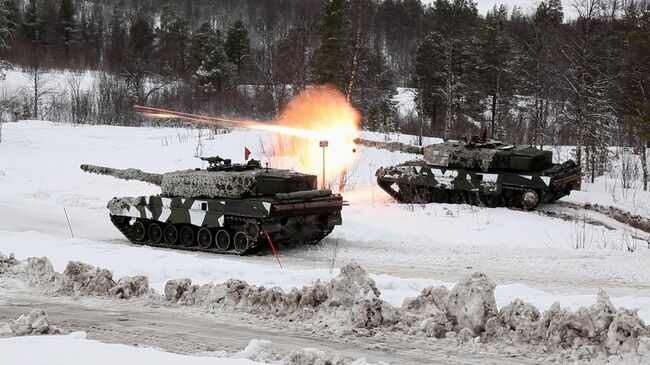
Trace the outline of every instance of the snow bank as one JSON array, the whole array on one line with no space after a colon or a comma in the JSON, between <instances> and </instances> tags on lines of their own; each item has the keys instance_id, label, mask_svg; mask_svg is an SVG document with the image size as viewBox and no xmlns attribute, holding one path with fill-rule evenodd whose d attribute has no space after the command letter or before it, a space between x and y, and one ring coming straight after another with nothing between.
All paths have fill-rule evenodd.
<instances>
[{"instance_id":1,"label":"snow bank","mask_svg":"<svg viewBox=\"0 0 650 365\"><path fill-rule=\"evenodd\" d=\"M559 302L554 303L550 309L541 314L534 306L520 301L516 301L500 310L498 316L491 318L488 322L485 336L488 341L511 341L517 343L526 343L544 346L551 350L563 352L574 361L606 356L630 357L636 355L641 363L650 361L648 346L650 339L650 328L638 316L636 311L623 308L616 309L606 293L601 290L596 303L588 307L583 307L575 311L561 307Z\"/></svg>"},{"instance_id":2,"label":"snow bank","mask_svg":"<svg viewBox=\"0 0 650 365\"><path fill-rule=\"evenodd\" d=\"M115 286L109 290L109 294L120 299L130 299L134 297L138 297L144 295L149 295L153 294L153 290L149 286L149 282L147 276L138 275L133 277L127 276L120 278Z\"/></svg>"},{"instance_id":3,"label":"snow bank","mask_svg":"<svg viewBox=\"0 0 650 365\"><path fill-rule=\"evenodd\" d=\"M63 273L60 292L70 295L108 295L110 291L116 284L112 278L112 272L108 270L94 267L94 266L76 261L70 261Z\"/></svg>"},{"instance_id":4,"label":"snow bank","mask_svg":"<svg viewBox=\"0 0 650 365\"><path fill-rule=\"evenodd\" d=\"M26 266L23 266L24 271L30 285L50 285L61 282L61 274L55 272L51 263L47 257L31 257L26 259Z\"/></svg>"},{"instance_id":5,"label":"snow bank","mask_svg":"<svg viewBox=\"0 0 650 365\"><path fill-rule=\"evenodd\" d=\"M330 326L334 328L341 327L343 331L353 328L373 328L395 322L395 309L389 304L379 299L380 293L374 282L357 263L350 263L342 268L339 276L326 283L318 281L313 285L291 290L287 292L278 287L267 288L263 286L250 285L244 281L237 279L231 279L221 284L192 285L189 278L170 280L165 286L165 300L185 305L205 305L245 311L250 313L262 315L289 316L313 319L322 325Z\"/></svg>"},{"instance_id":6,"label":"snow bank","mask_svg":"<svg viewBox=\"0 0 650 365\"><path fill-rule=\"evenodd\" d=\"M596 304L574 310L560 307L556 302L543 314L531 304L517 299L497 312L495 293L496 285L483 273L473 273L450 289L444 286L426 288L416 297L406 299L401 308L396 308L380 298L380 291L371 277L355 262L342 267L339 275L328 282L318 281L312 285L286 292L278 287L255 286L238 279L232 279L220 284L193 285L190 278L170 280L165 286L165 293L158 300L184 305L200 305L222 310L241 311L264 317L272 316L309 324L315 328L336 333L361 333L365 330L380 331L397 331L440 338L455 338L459 343L475 340L522 343L545 348L572 359L589 359L614 355L646 360L649 350L650 329L638 315L637 311L623 308L616 309L604 290L598 294ZM119 298L128 298L149 293L146 277L120 279L117 284L113 281L111 272L91 265L71 261L62 275L51 271L48 258L32 259L13 265L27 267L24 277L56 277L61 276L61 280L34 281L33 285L59 286L58 293L72 295L115 296ZM22 318L17 328L28 328L20 332L30 333L30 327L41 333L43 316L35 312L32 317ZM305 351L295 353L295 361L321 361L317 352ZM322 363L336 363L336 359L326 358ZM30 266L39 275L29 274ZM257 349L261 352L264 346L258 343ZM120 286L119 295L113 290Z\"/></svg>"},{"instance_id":7,"label":"snow bank","mask_svg":"<svg viewBox=\"0 0 650 365\"><path fill-rule=\"evenodd\" d=\"M145 295L152 295L153 291L149 286L149 281L147 277L140 275L132 277L126 276L119 279L117 283L113 280L112 271L77 261L70 261L62 274L55 272L51 263L47 257L31 257L22 262L12 259L4 259L0 252L0 268L7 266L6 272L11 268L17 268L11 272L23 276L30 285L44 288L46 292L76 296L109 296L121 299L128 299ZM1 275L4 270L0 270Z\"/></svg>"},{"instance_id":8,"label":"snow bank","mask_svg":"<svg viewBox=\"0 0 650 365\"><path fill-rule=\"evenodd\" d=\"M539 310L530 304L517 299L497 312L494 283L482 273L473 273L450 290L443 286L426 288L418 297L406 299L401 308L395 308L379 298L380 293L374 282L358 264L352 263L342 268L339 276L326 283L318 282L314 285L285 293L282 289L258 287L233 278L224 284L193 286L189 278L167 282L166 300L186 305L207 304L221 309L240 310L259 315L297 318L304 322L336 332L349 332L355 329L398 331L440 338L454 338L461 343L480 337L485 341L518 342L549 348L565 357L576 359L590 359L615 355L645 360L650 329L638 316L636 311L625 309L615 309L606 293L602 290L595 305L575 311L561 308L557 302L541 315ZM297 363L319 363L319 352L306 350L294 353ZM322 362L337 363L332 358Z\"/></svg>"}]
</instances>

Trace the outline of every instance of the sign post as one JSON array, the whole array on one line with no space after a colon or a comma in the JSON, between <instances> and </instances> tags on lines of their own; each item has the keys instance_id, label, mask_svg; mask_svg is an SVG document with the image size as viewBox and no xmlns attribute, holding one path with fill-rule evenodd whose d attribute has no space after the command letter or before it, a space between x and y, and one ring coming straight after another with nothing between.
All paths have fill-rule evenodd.
<instances>
[{"instance_id":1,"label":"sign post","mask_svg":"<svg viewBox=\"0 0 650 365\"><path fill-rule=\"evenodd\" d=\"M323 151L323 155L322 168L323 169L322 174L322 188L323 190L326 189L325 184L325 150L327 146L328 148L328 141L326 140L321 140L319 144Z\"/></svg>"}]
</instances>

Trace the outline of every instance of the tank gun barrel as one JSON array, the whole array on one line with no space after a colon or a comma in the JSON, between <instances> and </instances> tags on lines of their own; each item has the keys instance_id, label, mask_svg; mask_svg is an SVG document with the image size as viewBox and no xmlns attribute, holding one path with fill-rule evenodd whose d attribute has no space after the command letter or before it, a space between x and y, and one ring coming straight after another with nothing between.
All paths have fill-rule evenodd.
<instances>
[{"instance_id":1,"label":"tank gun barrel","mask_svg":"<svg viewBox=\"0 0 650 365\"><path fill-rule=\"evenodd\" d=\"M424 148L421 146L415 146L398 142L384 142L371 140L360 138L355 138L353 141L355 144L363 146L384 149L393 152L400 152L414 154L424 154Z\"/></svg>"},{"instance_id":2,"label":"tank gun barrel","mask_svg":"<svg viewBox=\"0 0 650 365\"><path fill-rule=\"evenodd\" d=\"M100 166L84 164L79 167L85 172L103 175L112 176L119 179L126 180L137 180L160 186L162 185L162 174L150 173L137 169L132 168L124 169L119 169Z\"/></svg>"}]
</instances>

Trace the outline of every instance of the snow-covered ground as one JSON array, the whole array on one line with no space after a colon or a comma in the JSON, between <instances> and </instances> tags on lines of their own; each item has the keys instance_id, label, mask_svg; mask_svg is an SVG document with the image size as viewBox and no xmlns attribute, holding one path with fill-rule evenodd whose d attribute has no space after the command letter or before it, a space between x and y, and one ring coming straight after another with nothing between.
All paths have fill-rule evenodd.
<instances>
[{"instance_id":1,"label":"snow-covered ground","mask_svg":"<svg viewBox=\"0 0 650 365\"><path fill-rule=\"evenodd\" d=\"M77 332L64 336L34 336L7 338L0 341L0 353L2 353L3 363L8 365L31 364L68 365L81 365L92 364L96 365L133 364L144 364L169 365L175 364L198 365L218 364L229 365L253 365L262 363L240 358L230 358L206 356L193 356L171 353L151 348L140 348L118 344L108 344L86 339L86 334L82 332Z\"/></svg>"},{"instance_id":2,"label":"snow-covered ground","mask_svg":"<svg viewBox=\"0 0 650 365\"><path fill-rule=\"evenodd\" d=\"M109 222L105 203L114 196L135 196L159 193L158 187L139 182L117 180L110 177L86 174L79 169L79 164L86 163L122 168L131 167L153 172L162 172L203 166L196 157L198 130L179 128L139 128L100 126L74 126L38 121L5 123L0 151L0 253L14 252L19 259L34 256L48 256L57 271L62 271L69 260L78 260L114 270L116 276L147 274L154 289L160 292L168 279L191 277L194 283L219 282L236 277L254 284L290 289L333 277L344 263L354 259L370 272L385 300L397 306L429 285L452 285L466 275L481 270L497 281L496 297L499 307L518 297L545 310L556 300L571 308L593 304L599 287L607 288L615 305L640 309L640 317L650 322L650 252L645 233L628 229L617 229L548 217L541 213L445 204L409 205L396 204L374 184L374 172L378 167L402 162L415 156L368 148L359 149L357 163L350 169L349 190L343 195L350 204L343 212L344 224L318 246L280 250L285 270L280 269L272 256L226 257L130 245ZM650 193L614 186L613 178L602 178L562 200L569 202L611 204L647 217ZM226 134L202 133L202 156L220 155L242 161L244 145L253 152L252 157L267 160L263 152L270 142L267 133L235 130ZM412 143L413 136L366 133L363 137ZM70 219L73 238L66 220L66 212ZM88 340L82 346L100 346ZM64 338L62 343L78 340Z\"/></svg>"}]
</instances>

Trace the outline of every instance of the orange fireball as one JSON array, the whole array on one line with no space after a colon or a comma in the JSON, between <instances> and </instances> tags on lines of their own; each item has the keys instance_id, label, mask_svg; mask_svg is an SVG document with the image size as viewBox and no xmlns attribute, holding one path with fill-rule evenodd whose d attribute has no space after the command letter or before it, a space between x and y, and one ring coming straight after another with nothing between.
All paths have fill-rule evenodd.
<instances>
[{"instance_id":1,"label":"orange fireball","mask_svg":"<svg viewBox=\"0 0 650 365\"><path fill-rule=\"evenodd\" d=\"M292 129L312 131L311 136L307 138L286 134L275 134L275 149L279 155L292 156L297 166L293 166L299 171L319 175L319 182L322 178L323 165L323 151L318 142L324 140L328 142L328 146L325 151L325 180L330 182L345 172L355 159L353 138L358 138L361 118L360 114L348 101L345 95L332 86L311 86L291 101L282 111L277 124Z\"/></svg>"},{"instance_id":2,"label":"orange fireball","mask_svg":"<svg viewBox=\"0 0 650 365\"><path fill-rule=\"evenodd\" d=\"M135 105L136 110L146 117L153 118L190 120L205 124L248 128L272 132L273 147L268 156L274 159L272 167L290 167L302 172L318 175L320 183L323 178L323 150L320 146L320 141L327 141L328 145L325 151L325 175L326 185L330 186L333 179L343 177L340 181L344 180L347 169L355 160L353 140L358 137L361 117L359 112L349 103L345 95L332 86L312 86L301 93L284 108L276 123L263 123L258 121L205 116L146 106Z\"/></svg>"}]
</instances>

